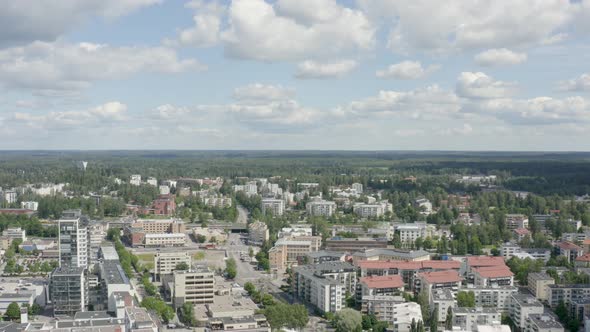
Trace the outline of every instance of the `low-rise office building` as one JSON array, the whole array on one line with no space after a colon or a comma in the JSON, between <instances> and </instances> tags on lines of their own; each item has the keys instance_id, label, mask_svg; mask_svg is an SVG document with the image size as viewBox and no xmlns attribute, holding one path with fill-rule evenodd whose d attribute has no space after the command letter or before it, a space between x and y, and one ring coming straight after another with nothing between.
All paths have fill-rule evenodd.
<instances>
[{"instance_id":1,"label":"low-rise office building","mask_svg":"<svg viewBox=\"0 0 590 332\"><path fill-rule=\"evenodd\" d=\"M167 252L162 252L158 251L154 256L154 279L159 280L162 275L172 274L176 269L177 265L184 263L190 268L192 264L192 259L191 254L185 251Z\"/></svg>"},{"instance_id":2,"label":"low-rise office building","mask_svg":"<svg viewBox=\"0 0 590 332\"><path fill-rule=\"evenodd\" d=\"M421 250L413 250L391 249L368 249L359 251L353 253L352 258L355 265L362 261L405 261L409 262L424 261L430 260L431 256L427 251ZM459 263L456 264L460 265Z\"/></svg>"},{"instance_id":3,"label":"low-rise office building","mask_svg":"<svg viewBox=\"0 0 590 332\"><path fill-rule=\"evenodd\" d=\"M347 238L336 236L326 240L326 250L335 251L354 252L365 249L380 248L387 248L388 242L387 238Z\"/></svg>"},{"instance_id":4,"label":"low-rise office building","mask_svg":"<svg viewBox=\"0 0 590 332\"><path fill-rule=\"evenodd\" d=\"M7 237L13 240L17 239L22 241L22 242L26 241L26 232L25 230L18 227L16 228L8 228L6 229L2 232L2 236Z\"/></svg>"},{"instance_id":5,"label":"low-rise office building","mask_svg":"<svg viewBox=\"0 0 590 332\"><path fill-rule=\"evenodd\" d=\"M177 247L186 245L186 235L183 233L177 233L167 234L161 233L163 234L145 234L144 241L144 245L147 247Z\"/></svg>"},{"instance_id":6,"label":"low-rise office building","mask_svg":"<svg viewBox=\"0 0 590 332\"><path fill-rule=\"evenodd\" d=\"M214 273L205 267L198 267L195 269L180 271L174 271L170 278L166 277L163 283L171 298L174 307L179 308L185 303L201 304L202 303L213 303L215 290L215 284Z\"/></svg>"}]
</instances>

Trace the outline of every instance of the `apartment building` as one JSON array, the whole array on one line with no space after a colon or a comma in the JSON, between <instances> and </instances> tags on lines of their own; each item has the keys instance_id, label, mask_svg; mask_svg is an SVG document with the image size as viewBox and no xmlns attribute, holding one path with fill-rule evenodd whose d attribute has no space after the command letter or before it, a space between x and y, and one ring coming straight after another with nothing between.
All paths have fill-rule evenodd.
<instances>
[{"instance_id":1,"label":"apartment building","mask_svg":"<svg viewBox=\"0 0 590 332\"><path fill-rule=\"evenodd\" d=\"M373 296L382 295L395 296L399 296L403 293L404 289L404 282L400 275L387 275L383 276L375 276L361 277L359 280L359 288L358 297L359 299L365 296Z\"/></svg>"},{"instance_id":2,"label":"apartment building","mask_svg":"<svg viewBox=\"0 0 590 332\"><path fill-rule=\"evenodd\" d=\"M21 203L21 208L24 209L35 211L39 210L38 209L38 202L34 201L24 201L22 202Z\"/></svg>"},{"instance_id":3,"label":"apartment building","mask_svg":"<svg viewBox=\"0 0 590 332\"><path fill-rule=\"evenodd\" d=\"M528 287L531 292L538 300L543 301L548 301L549 297L548 286L555 284L554 278L545 273L542 272L538 273L528 273Z\"/></svg>"},{"instance_id":4,"label":"apartment building","mask_svg":"<svg viewBox=\"0 0 590 332\"><path fill-rule=\"evenodd\" d=\"M388 242L387 238L346 238L337 236L326 240L326 250L335 251L355 252L361 250L365 249L378 248L387 248Z\"/></svg>"},{"instance_id":5,"label":"apartment building","mask_svg":"<svg viewBox=\"0 0 590 332\"><path fill-rule=\"evenodd\" d=\"M336 211L336 203L332 201L320 200L312 200L306 204L306 210L308 215L313 216L320 216L329 217L333 215Z\"/></svg>"},{"instance_id":6,"label":"apartment building","mask_svg":"<svg viewBox=\"0 0 590 332\"><path fill-rule=\"evenodd\" d=\"M358 193L361 194L363 193L363 185L360 183L353 183L351 186L352 189Z\"/></svg>"},{"instance_id":7,"label":"apartment building","mask_svg":"<svg viewBox=\"0 0 590 332\"><path fill-rule=\"evenodd\" d=\"M477 307L495 307L505 312L509 312L511 307L511 296L517 293L518 290L517 287L511 286L505 287L473 287L463 288L459 291L464 291L473 292L475 297L475 303Z\"/></svg>"},{"instance_id":8,"label":"apartment building","mask_svg":"<svg viewBox=\"0 0 590 332\"><path fill-rule=\"evenodd\" d=\"M7 190L3 192L3 197L7 204L12 204L17 202L17 195L16 191L12 190Z\"/></svg>"},{"instance_id":9,"label":"apartment building","mask_svg":"<svg viewBox=\"0 0 590 332\"><path fill-rule=\"evenodd\" d=\"M581 284L559 285L553 284L555 285L548 285L549 305L553 308L557 307L560 301L563 301L567 305L572 303L577 302L590 298L590 284Z\"/></svg>"},{"instance_id":10,"label":"apartment building","mask_svg":"<svg viewBox=\"0 0 590 332\"><path fill-rule=\"evenodd\" d=\"M501 312L496 308L488 308L478 307L474 308L460 307L453 307L453 328L460 328L461 331L471 331L476 332L479 325L491 325L501 321Z\"/></svg>"},{"instance_id":11,"label":"apartment building","mask_svg":"<svg viewBox=\"0 0 590 332\"><path fill-rule=\"evenodd\" d=\"M366 314L372 314L376 316L378 320L388 322L394 332L410 332L412 321L416 323L423 321L420 305L414 302L401 302L404 300L398 297L386 296L375 296L373 297L365 297L363 301L366 308Z\"/></svg>"},{"instance_id":12,"label":"apartment building","mask_svg":"<svg viewBox=\"0 0 590 332\"><path fill-rule=\"evenodd\" d=\"M358 216L362 218L375 218L379 217L383 215L387 212L392 212L392 206L389 202L385 201L380 201L382 202L372 204L358 203L353 204L353 212Z\"/></svg>"},{"instance_id":13,"label":"apartment building","mask_svg":"<svg viewBox=\"0 0 590 332\"><path fill-rule=\"evenodd\" d=\"M452 270L459 271L460 266L460 262L454 261L402 261L398 260L394 261L386 260L388 261L359 261L354 264L359 268L361 277L372 276L383 276L400 275L405 285L405 290L413 290L419 273L425 272L442 271Z\"/></svg>"},{"instance_id":14,"label":"apartment building","mask_svg":"<svg viewBox=\"0 0 590 332\"><path fill-rule=\"evenodd\" d=\"M565 330L562 324L559 322L557 317L553 313L548 312L541 314L531 314L528 319L527 324L525 331L530 332L564 332Z\"/></svg>"},{"instance_id":15,"label":"apartment building","mask_svg":"<svg viewBox=\"0 0 590 332\"><path fill-rule=\"evenodd\" d=\"M416 239L420 238L424 239L432 234L432 229L431 231L426 223L406 223L406 224L397 225L396 229L399 233L401 242L403 246L408 247L412 247L416 240Z\"/></svg>"},{"instance_id":16,"label":"apartment building","mask_svg":"<svg viewBox=\"0 0 590 332\"><path fill-rule=\"evenodd\" d=\"M422 214L423 213L426 214L430 214L432 211L432 203L427 199L425 198L421 198L414 201L414 206L420 210Z\"/></svg>"},{"instance_id":17,"label":"apartment building","mask_svg":"<svg viewBox=\"0 0 590 332\"><path fill-rule=\"evenodd\" d=\"M530 315L535 314L543 314L544 308L542 304L534 297L530 295L524 294L520 294L516 293L511 295L511 299L510 316L515 325L520 329L525 329L527 325L527 321Z\"/></svg>"},{"instance_id":18,"label":"apartment building","mask_svg":"<svg viewBox=\"0 0 590 332\"><path fill-rule=\"evenodd\" d=\"M271 215L276 216L281 216L284 214L285 208L285 204L283 200L281 199L267 198L263 198L261 202L261 209L262 213L266 213L268 210Z\"/></svg>"},{"instance_id":19,"label":"apartment building","mask_svg":"<svg viewBox=\"0 0 590 332\"><path fill-rule=\"evenodd\" d=\"M88 302L88 287L84 267L64 266L56 268L51 274L49 283L50 299L53 305L53 310L54 316L74 316L77 312L86 311L86 306Z\"/></svg>"},{"instance_id":20,"label":"apartment building","mask_svg":"<svg viewBox=\"0 0 590 332\"><path fill-rule=\"evenodd\" d=\"M562 256L566 257L568 263L573 263L576 259L584 254L584 252L583 248L570 241L562 241L556 244L556 246L559 252L559 255Z\"/></svg>"},{"instance_id":21,"label":"apartment building","mask_svg":"<svg viewBox=\"0 0 590 332\"><path fill-rule=\"evenodd\" d=\"M523 228L528 229L529 227L529 221L527 216L523 214L506 214L505 219L506 228L510 230L521 229Z\"/></svg>"},{"instance_id":22,"label":"apartment building","mask_svg":"<svg viewBox=\"0 0 590 332\"><path fill-rule=\"evenodd\" d=\"M513 230L513 233L515 237L518 242L522 241L526 236L531 237L532 232L525 228L517 228Z\"/></svg>"},{"instance_id":23,"label":"apartment building","mask_svg":"<svg viewBox=\"0 0 590 332\"><path fill-rule=\"evenodd\" d=\"M147 184L152 186L156 187L158 186L158 182L156 178L154 177L148 177L146 181Z\"/></svg>"},{"instance_id":24,"label":"apartment building","mask_svg":"<svg viewBox=\"0 0 590 332\"><path fill-rule=\"evenodd\" d=\"M180 271L174 271L169 281L164 283L166 288L170 295L174 307L177 308L181 307L185 303L191 303L195 304L210 303L214 303L215 284L214 273L210 271L207 267L199 267L195 269Z\"/></svg>"},{"instance_id":25,"label":"apartment building","mask_svg":"<svg viewBox=\"0 0 590 332\"><path fill-rule=\"evenodd\" d=\"M321 245L321 237L288 237L277 240L274 247L269 250L269 262L271 269L281 272L286 270L286 268L298 264L299 260L307 256L307 254L318 250Z\"/></svg>"},{"instance_id":26,"label":"apartment building","mask_svg":"<svg viewBox=\"0 0 590 332\"><path fill-rule=\"evenodd\" d=\"M259 221L255 221L257 222L252 223L248 226L249 230L248 244L251 245L260 246L265 242L269 240L269 233L268 226L264 223Z\"/></svg>"},{"instance_id":27,"label":"apartment building","mask_svg":"<svg viewBox=\"0 0 590 332\"><path fill-rule=\"evenodd\" d=\"M141 175L135 174L130 176L130 181L128 182L132 185L138 186L141 185Z\"/></svg>"},{"instance_id":28,"label":"apartment building","mask_svg":"<svg viewBox=\"0 0 590 332\"><path fill-rule=\"evenodd\" d=\"M314 306L322 312L330 312L334 313L346 307L345 301L347 292L354 294L356 287L356 269L352 264L344 262L327 262L314 265L297 266L293 270L293 294L302 300Z\"/></svg>"},{"instance_id":29,"label":"apartment building","mask_svg":"<svg viewBox=\"0 0 590 332\"><path fill-rule=\"evenodd\" d=\"M453 293L450 289L438 289L433 291L430 297L430 307L432 310L437 312L438 322L440 323L446 321L449 308L452 308L456 306L456 302L455 297Z\"/></svg>"},{"instance_id":30,"label":"apartment building","mask_svg":"<svg viewBox=\"0 0 590 332\"><path fill-rule=\"evenodd\" d=\"M58 235L59 249L59 262L60 266L82 267L87 267L88 265L89 250L88 241L88 232L87 228L88 224L88 219L81 214L81 210L68 210L63 212L62 216L58 221L59 237Z\"/></svg>"},{"instance_id":31,"label":"apartment building","mask_svg":"<svg viewBox=\"0 0 590 332\"><path fill-rule=\"evenodd\" d=\"M179 264L184 263L190 268L192 265L192 258L189 252L184 251L168 252L163 252L157 251L154 256L154 277L156 280L160 280L162 275L172 274L173 272Z\"/></svg>"},{"instance_id":32,"label":"apartment building","mask_svg":"<svg viewBox=\"0 0 590 332\"><path fill-rule=\"evenodd\" d=\"M354 252L352 256L354 264L360 261L366 260L377 261L375 260L384 261L390 260L393 261L399 261L397 260L414 262L417 261L425 261L430 260L431 256L427 251L421 250L388 249L378 248L376 249L367 249Z\"/></svg>"},{"instance_id":33,"label":"apartment building","mask_svg":"<svg viewBox=\"0 0 590 332\"><path fill-rule=\"evenodd\" d=\"M474 284L475 286L484 287L494 287L513 286L514 282L514 275L507 266L503 265L496 266L486 267L473 268Z\"/></svg>"},{"instance_id":34,"label":"apartment building","mask_svg":"<svg viewBox=\"0 0 590 332\"><path fill-rule=\"evenodd\" d=\"M433 291L440 289L449 289L456 293L461 286L463 279L456 270L446 270L444 271L440 271L426 272L418 273L417 278L414 285L414 291L418 293L424 291L431 295Z\"/></svg>"}]
</instances>

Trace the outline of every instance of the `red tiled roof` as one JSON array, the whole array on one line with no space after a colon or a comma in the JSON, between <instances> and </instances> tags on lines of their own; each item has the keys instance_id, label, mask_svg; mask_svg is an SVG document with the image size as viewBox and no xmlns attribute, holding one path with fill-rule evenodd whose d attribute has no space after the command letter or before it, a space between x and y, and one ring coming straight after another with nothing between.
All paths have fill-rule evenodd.
<instances>
[{"instance_id":1,"label":"red tiled roof","mask_svg":"<svg viewBox=\"0 0 590 332\"><path fill-rule=\"evenodd\" d=\"M583 255L576 258L576 261L579 262L590 262L590 253L587 253Z\"/></svg>"},{"instance_id":2,"label":"red tiled roof","mask_svg":"<svg viewBox=\"0 0 590 332\"><path fill-rule=\"evenodd\" d=\"M558 247L564 250L580 250L583 249L579 246L571 242L567 241L562 241L557 244Z\"/></svg>"},{"instance_id":3,"label":"red tiled roof","mask_svg":"<svg viewBox=\"0 0 590 332\"><path fill-rule=\"evenodd\" d=\"M590 239L585 239L587 240L583 240L582 244L585 245L590 245Z\"/></svg>"},{"instance_id":4,"label":"red tiled roof","mask_svg":"<svg viewBox=\"0 0 590 332\"><path fill-rule=\"evenodd\" d=\"M444 271L438 271L418 273L418 277L424 280L430 284L443 283L447 283L460 282L462 279L457 271L453 270L448 270Z\"/></svg>"},{"instance_id":5,"label":"red tiled roof","mask_svg":"<svg viewBox=\"0 0 590 332\"><path fill-rule=\"evenodd\" d=\"M459 269L461 265L460 261L447 260L449 261L429 260L408 262L410 261L399 261L393 260L381 261L377 260L373 261L368 260L358 261L357 265L361 268L368 269L389 269L410 270L431 269L436 270L440 270Z\"/></svg>"},{"instance_id":6,"label":"red tiled roof","mask_svg":"<svg viewBox=\"0 0 590 332\"><path fill-rule=\"evenodd\" d=\"M472 268L479 267L505 265L505 263L503 257L485 256L469 256L471 257L467 257L467 262L468 266Z\"/></svg>"},{"instance_id":7,"label":"red tiled roof","mask_svg":"<svg viewBox=\"0 0 590 332\"><path fill-rule=\"evenodd\" d=\"M517 228L519 229L515 229L514 232L519 235L528 235L532 233L527 229L525 228Z\"/></svg>"},{"instance_id":8,"label":"red tiled roof","mask_svg":"<svg viewBox=\"0 0 590 332\"><path fill-rule=\"evenodd\" d=\"M404 283L400 275L389 275L385 276L373 276L360 278L360 282L366 284L370 288L400 288L404 286Z\"/></svg>"},{"instance_id":9,"label":"red tiled roof","mask_svg":"<svg viewBox=\"0 0 590 332\"><path fill-rule=\"evenodd\" d=\"M484 267L476 268L475 267L474 272L479 274L482 277L487 278L491 278L510 277L514 275L507 266L493 266L491 267Z\"/></svg>"}]
</instances>

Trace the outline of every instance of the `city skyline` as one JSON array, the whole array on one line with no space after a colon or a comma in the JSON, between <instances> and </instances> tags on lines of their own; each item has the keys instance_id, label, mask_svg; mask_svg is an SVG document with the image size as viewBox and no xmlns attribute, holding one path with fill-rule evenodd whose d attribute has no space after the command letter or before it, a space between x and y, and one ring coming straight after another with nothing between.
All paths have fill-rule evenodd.
<instances>
[{"instance_id":1,"label":"city skyline","mask_svg":"<svg viewBox=\"0 0 590 332\"><path fill-rule=\"evenodd\" d=\"M80 149L349 150L413 150L590 151L587 132L590 127L590 3L586 1L549 0L545 1L444 2L430 1L407 2L392 0L278 0L188 1L141 0L75 1L20 1L16 3L1 0L0 20L7 23L0 33L0 149Z\"/></svg>"}]
</instances>

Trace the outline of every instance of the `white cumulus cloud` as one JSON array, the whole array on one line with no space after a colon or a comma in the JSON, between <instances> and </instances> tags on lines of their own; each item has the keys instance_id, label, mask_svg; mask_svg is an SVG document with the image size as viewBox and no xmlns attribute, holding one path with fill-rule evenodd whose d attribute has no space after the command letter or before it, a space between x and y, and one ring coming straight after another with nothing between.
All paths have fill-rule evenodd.
<instances>
[{"instance_id":1,"label":"white cumulus cloud","mask_svg":"<svg viewBox=\"0 0 590 332\"><path fill-rule=\"evenodd\" d=\"M480 98L484 99L491 98L505 98L515 93L516 87L516 83L499 81L495 80L491 77L481 72L462 72L459 76L457 82L456 89L457 95L468 98Z\"/></svg>"},{"instance_id":2,"label":"white cumulus cloud","mask_svg":"<svg viewBox=\"0 0 590 332\"><path fill-rule=\"evenodd\" d=\"M441 67L438 65L431 65L425 68L422 65L419 61L404 61L399 63L391 65L387 68L376 72L376 76L380 78L390 78L408 80L418 79L422 78L439 69Z\"/></svg>"},{"instance_id":3,"label":"white cumulus cloud","mask_svg":"<svg viewBox=\"0 0 590 332\"><path fill-rule=\"evenodd\" d=\"M357 67L357 62L353 60L344 60L333 62L319 62L312 60L308 60L303 62L299 63L297 72L295 76L302 79L314 79L337 78L343 77Z\"/></svg>"},{"instance_id":4,"label":"white cumulus cloud","mask_svg":"<svg viewBox=\"0 0 590 332\"><path fill-rule=\"evenodd\" d=\"M559 82L558 85L559 89L563 91L590 91L590 73L584 73L578 77L568 80Z\"/></svg>"},{"instance_id":5,"label":"white cumulus cloud","mask_svg":"<svg viewBox=\"0 0 590 332\"><path fill-rule=\"evenodd\" d=\"M475 61L478 65L483 66L493 66L514 65L522 63L526 61L527 57L526 53L514 52L505 48L499 49L491 49L480 53L475 56Z\"/></svg>"}]
</instances>

